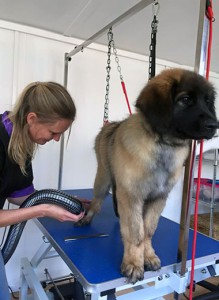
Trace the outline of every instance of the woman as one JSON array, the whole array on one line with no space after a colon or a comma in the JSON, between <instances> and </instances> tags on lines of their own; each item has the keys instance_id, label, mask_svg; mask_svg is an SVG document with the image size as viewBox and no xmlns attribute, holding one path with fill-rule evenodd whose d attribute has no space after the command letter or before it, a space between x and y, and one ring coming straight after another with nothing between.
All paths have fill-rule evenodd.
<instances>
[{"instance_id":1,"label":"woman","mask_svg":"<svg viewBox=\"0 0 219 300\"><path fill-rule=\"evenodd\" d=\"M76 222L83 217L83 212L79 215L75 215L58 206L49 204L43 204L26 208L6 210L3 209L6 199L10 202L19 205L32 193L34 192L32 166L31 161L34 155L37 145L42 145L52 140L59 141L62 134L69 128L70 129L75 117L76 111L74 103L71 97L65 88L59 84L52 82L36 82L28 85L21 94L15 106L13 111L3 113L0 117L0 227L4 227L10 225L22 222L32 218L47 217L55 218L60 221L71 221ZM10 298L1 251L0 252L0 299L8 300Z\"/></svg>"}]
</instances>

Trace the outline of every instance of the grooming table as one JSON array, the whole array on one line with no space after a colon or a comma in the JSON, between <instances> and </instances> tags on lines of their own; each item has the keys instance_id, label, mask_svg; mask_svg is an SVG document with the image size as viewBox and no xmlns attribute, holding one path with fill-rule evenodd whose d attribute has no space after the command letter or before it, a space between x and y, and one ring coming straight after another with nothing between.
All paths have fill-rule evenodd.
<instances>
[{"instance_id":1,"label":"grooming table","mask_svg":"<svg viewBox=\"0 0 219 300\"><path fill-rule=\"evenodd\" d=\"M35 299L45 300L48 297L43 295L43 291L39 291L39 285L36 286L36 278L34 274L34 270L43 259L49 256L50 251L54 249L67 265L84 288L86 299L136 299L163 299L162 296L175 291L176 293L180 294L184 292L189 283L190 272L191 268L191 254L193 234L193 230L190 231L188 257L187 266L188 272L182 277L177 270L179 266L177 260L179 224L162 217L160 218L158 227L153 238L153 245L157 254L161 260L161 269L155 272L149 271L145 272L145 276L143 281L138 282L134 285L128 284L126 280L120 273L120 266L123 254L123 246L120 234L119 219L115 216L112 202L110 194L104 201L101 212L95 216L91 224L83 227L78 227L70 222L61 222L48 218L35 219L35 223L49 242L50 243L43 243L33 258L30 262L26 258L22 259L21 266L22 273L21 300L26 299L27 285L35 290ZM197 282L219 274L219 242L202 234L198 234L197 239L196 261L195 268L195 279ZM65 192L81 198L92 199L92 189L84 189L82 190L66 190ZM70 241L64 241L65 238L72 236L82 236L87 238L78 239ZM121 290L132 288L130 293L121 295ZM108 236L96 237L88 237L97 234L105 234ZM154 285L147 285L152 281Z\"/></svg>"}]
</instances>

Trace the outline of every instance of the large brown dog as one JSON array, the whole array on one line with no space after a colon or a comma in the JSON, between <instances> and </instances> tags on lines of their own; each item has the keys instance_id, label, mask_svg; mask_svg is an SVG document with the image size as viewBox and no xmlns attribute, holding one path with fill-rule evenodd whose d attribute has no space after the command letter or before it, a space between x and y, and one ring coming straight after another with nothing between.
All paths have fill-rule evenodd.
<instances>
[{"instance_id":1,"label":"large brown dog","mask_svg":"<svg viewBox=\"0 0 219 300\"><path fill-rule=\"evenodd\" d=\"M213 137L217 123L214 106L215 92L211 84L201 76L193 72L180 69L173 69L164 71L149 82L139 95L136 104L137 112L121 122L114 122L104 126L97 137L95 147L98 163L98 167L94 187L94 198L86 216L82 219L81 224L88 224L95 214L100 211L101 204L109 190L112 186L114 200L117 206L120 223L121 233L124 245L124 255L120 271L133 283L144 278L144 266L148 270L156 270L160 268L160 261L151 244L151 239L155 231L161 213L164 207L169 193L177 181L183 169L183 165L187 157L190 139L208 139Z\"/></svg>"}]
</instances>

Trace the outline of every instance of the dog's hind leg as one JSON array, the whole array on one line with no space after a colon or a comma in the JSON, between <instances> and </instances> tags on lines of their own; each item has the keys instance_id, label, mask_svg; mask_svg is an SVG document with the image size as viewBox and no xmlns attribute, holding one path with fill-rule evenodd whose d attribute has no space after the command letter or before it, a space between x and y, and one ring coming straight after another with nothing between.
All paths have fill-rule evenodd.
<instances>
[{"instance_id":1,"label":"dog's hind leg","mask_svg":"<svg viewBox=\"0 0 219 300\"><path fill-rule=\"evenodd\" d=\"M111 183L111 179L110 174L103 166L99 165L98 164L97 173L95 179L94 188L93 190L94 196L88 209L86 215L76 224L80 225L84 225L89 224L95 215L95 214L99 213L100 210L105 197L108 194Z\"/></svg>"},{"instance_id":2,"label":"dog's hind leg","mask_svg":"<svg viewBox=\"0 0 219 300\"><path fill-rule=\"evenodd\" d=\"M162 199L158 199L160 200L153 200L145 204L144 209L144 260L145 270L152 270L154 271L160 269L161 266L159 257L156 255L152 245L152 241L151 240L157 227L158 221L162 211L165 205L166 201Z\"/></svg>"}]
</instances>

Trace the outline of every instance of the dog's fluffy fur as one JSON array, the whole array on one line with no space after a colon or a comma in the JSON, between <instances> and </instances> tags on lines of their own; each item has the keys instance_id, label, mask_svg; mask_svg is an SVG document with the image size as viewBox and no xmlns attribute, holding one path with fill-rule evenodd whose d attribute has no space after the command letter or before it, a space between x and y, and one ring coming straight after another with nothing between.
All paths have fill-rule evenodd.
<instances>
[{"instance_id":1,"label":"dog's fluffy fur","mask_svg":"<svg viewBox=\"0 0 219 300\"><path fill-rule=\"evenodd\" d=\"M216 118L214 105L215 97L215 91L211 84L201 76L193 72L180 69L172 69L164 71L149 82L141 92L136 103L137 112L121 122L113 122L104 126L96 138L95 148L98 166L94 187L94 198L86 216L82 219L81 224L87 224L100 209L103 200L112 186L113 195L120 220L120 226L124 247L124 254L121 269L122 274L128 278L133 283L144 278L144 267L148 270L156 270L160 268L160 261L151 244L151 240L156 228L161 213L164 207L169 193L179 178L188 153L190 139L210 139L215 133L214 125Z\"/></svg>"}]
</instances>

